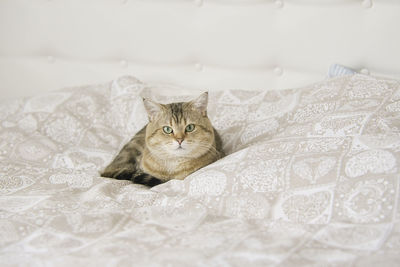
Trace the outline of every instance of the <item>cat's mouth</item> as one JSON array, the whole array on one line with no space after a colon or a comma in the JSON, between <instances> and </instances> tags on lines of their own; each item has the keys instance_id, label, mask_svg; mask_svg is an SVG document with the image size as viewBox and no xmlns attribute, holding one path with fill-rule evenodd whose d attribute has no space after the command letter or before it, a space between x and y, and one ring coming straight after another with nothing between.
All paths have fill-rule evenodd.
<instances>
[{"instance_id":1,"label":"cat's mouth","mask_svg":"<svg viewBox=\"0 0 400 267\"><path fill-rule=\"evenodd\" d=\"M174 149L176 153L182 154L182 153L186 154L188 152L188 148L184 146L180 145Z\"/></svg>"},{"instance_id":2,"label":"cat's mouth","mask_svg":"<svg viewBox=\"0 0 400 267\"><path fill-rule=\"evenodd\" d=\"M181 154L182 153L187 153L189 151L187 145L185 144L176 144L176 146L173 146L175 147L171 149L177 153Z\"/></svg>"}]
</instances>

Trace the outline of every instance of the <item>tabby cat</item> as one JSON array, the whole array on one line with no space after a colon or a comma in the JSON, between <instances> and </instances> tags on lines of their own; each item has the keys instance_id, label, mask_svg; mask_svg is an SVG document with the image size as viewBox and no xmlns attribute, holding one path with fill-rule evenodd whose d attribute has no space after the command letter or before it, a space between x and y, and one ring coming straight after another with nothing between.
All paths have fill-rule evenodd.
<instances>
[{"instance_id":1,"label":"tabby cat","mask_svg":"<svg viewBox=\"0 0 400 267\"><path fill-rule=\"evenodd\" d=\"M224 155L221 146L221 139L216 131L212 126L207 114L208 92L202 94L196 99L192 101L167 104L160 104L147 99L143 99L144 105L149 117L149 123L134 136L122 149L113 161L106 167L101 176L125 180L130 180L136 183L150 186L154 186L172 179L177 179L181 180L195 171L219 159Z\"/></svg>"}]
</instances>

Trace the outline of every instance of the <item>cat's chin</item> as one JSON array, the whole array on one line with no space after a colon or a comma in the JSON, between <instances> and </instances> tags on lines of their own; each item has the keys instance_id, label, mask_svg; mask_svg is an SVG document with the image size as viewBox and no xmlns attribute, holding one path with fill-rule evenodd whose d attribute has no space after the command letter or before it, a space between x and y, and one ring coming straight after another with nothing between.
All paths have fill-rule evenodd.
<instances>
[{"instance_id":1,"label":"cat's chin","mask_svg":"<svg viewBox=\"0 0 400 267\"><path fill-rule=\"evenodd\" d=\"M174 148L173 153L180 154L186 154L188 153L188 149L181 147L179 147L175 149Z\"/></svg>"},{"instance_id":2,"label":"cat's chin","mask_svg":"<svg viewBox=\"0 0 400 267\"><path fill-rule=\"evenodd\" d=\"M173 156L179 157L186 156L191 154L189 149L183 147L179 147L177 148L176 148L170 151L169 154L171 154Z\"/></svg>"}]
</instances>

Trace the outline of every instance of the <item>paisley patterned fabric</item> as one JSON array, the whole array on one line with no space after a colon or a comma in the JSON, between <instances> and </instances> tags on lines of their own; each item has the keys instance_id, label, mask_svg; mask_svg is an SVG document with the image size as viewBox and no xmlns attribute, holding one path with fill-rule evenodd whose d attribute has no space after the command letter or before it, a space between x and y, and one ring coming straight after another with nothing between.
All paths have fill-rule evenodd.
<instances>
[{"instance_id":1,"label":"paisley patterned fabric","mask_svg":"<svg viewBox=\"0 0 400 267\"><path fill-rule=\"evenodd\" d=\"M400 207L399 203L400 133L400 85L398 81L355 75L334 78L299 89L279 91L222 91L210 93L209 116L223 138L226 157L194 173L182 181L174 180L150 189L128 182L99 177L99 171L106 166L123 145L148 121L140 96L149 97L161 102L171 102L193 98L160 96L133 77L122 77L110 83L70 89L0 104L0 261L3 266L361 266L397 266L400 261Z\"/></svg>"}]
</instances>

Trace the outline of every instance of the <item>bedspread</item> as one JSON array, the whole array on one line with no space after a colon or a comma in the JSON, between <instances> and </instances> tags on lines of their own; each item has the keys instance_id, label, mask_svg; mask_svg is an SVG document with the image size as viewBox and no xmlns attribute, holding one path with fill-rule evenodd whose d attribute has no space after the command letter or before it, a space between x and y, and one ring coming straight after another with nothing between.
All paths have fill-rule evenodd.
<instances>
[{"instance_id":1,"label":"bedspread","mask_svg":"<svg viewBox=\"0 0 400 267\"><path fill-rule=\"evenodd\" d=\"M223 139L226 157L192 174L182 181L174 180L150 189L130 182L99 177L99 171L107 165L120 149L148 120L140 96L145 96L161 102L171 102L192 97L160 96L151 88L132 77L121 77L109 83L68 89L0 104L0 261L2 266L361 266L399 266L400 254L399 162L400 158L400 85L398 81L359 75L353 75L326 80L303 88L278 91L250 91L230 90L209 92L209 117Z\"/></svg>"}]
</instances>

